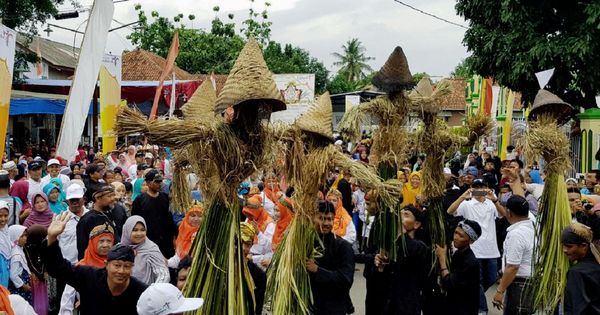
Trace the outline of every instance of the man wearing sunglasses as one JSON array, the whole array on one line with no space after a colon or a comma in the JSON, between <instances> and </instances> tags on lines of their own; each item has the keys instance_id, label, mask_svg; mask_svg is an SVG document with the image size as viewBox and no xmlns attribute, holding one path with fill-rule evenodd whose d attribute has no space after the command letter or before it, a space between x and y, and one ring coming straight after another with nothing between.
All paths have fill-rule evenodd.
<instances>
[{"instance_id":1,"label":"man wearing sunglasses","mask_svg":"<svg viewBox=\"0 0 600 315\"><path fill-rule=\"evenodd\" d=\"M84 201L83 197L85 193L84 188L75 183L68 186L66 193L66 197L68 205L68 208L72 215L66 224L64 232L58 236L60 247L64 257L66 259L73 264L78 263L77 239L76 230L77 225L83 215L89 211L84 205Z\"/></svg>"}]
</instances>

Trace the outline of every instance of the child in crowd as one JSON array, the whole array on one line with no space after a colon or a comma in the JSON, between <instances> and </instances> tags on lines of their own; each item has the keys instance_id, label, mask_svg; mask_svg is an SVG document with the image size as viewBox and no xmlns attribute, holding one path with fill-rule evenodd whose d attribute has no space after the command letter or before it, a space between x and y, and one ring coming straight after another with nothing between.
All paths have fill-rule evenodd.
<instances>
[{"instance_id":1,"label":"child in crowd","mask_svg":"<svg viewBox=\"0 0 600 315\"><path fill-rule=\"evenodd\" d=\"M9 205L4 201L0 201L0 284L5 287L8 287L9 281L9 268L12 245L11 244L8 229Z\"/></svg>"},{"instance_id":2,"label":"child in crowd","mask_svg":"<svg viewBox=\"0 0 600 315\"><path fill-rule=\"evenodd\" d=\"M30 272L24 251L23 249L27 242L27 227L20 225L14 225L9 228L9 235L12 245L10 263L10 282L8 287L11 293L12 294L16 294L24 298L28 302L32 305L32 289L30 285Z\"/></svg>"},{"instance_id":3,"label":"child in crowd","mask_svg":"<svg viewBox=\"0 0 600 315\"><path fill-rule=\"evenodd\" d=\"M44 192L48 197L48 204L51 211L55 214L59 214L68 209L68 206L65 201L66 197L63 191L60 186L57 186L58 180L57 182L54 178L50 183L44 186Z\"/></svg>"}]
</instances>

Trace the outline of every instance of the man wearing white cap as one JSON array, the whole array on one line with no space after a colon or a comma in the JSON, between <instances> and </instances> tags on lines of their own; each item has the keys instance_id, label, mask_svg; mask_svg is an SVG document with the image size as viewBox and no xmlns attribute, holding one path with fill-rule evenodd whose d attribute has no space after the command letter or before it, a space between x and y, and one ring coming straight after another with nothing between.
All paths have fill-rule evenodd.
<instances>
[{"instance_id":1,"label":"man wearing white cap","mask_svg":"<svg viewBox=\"0 0 600 315\"><path fill-rule=\"evenodd\" d=\"M60 174L61 166L60 162L56 159L50 159L48 162L47 167L48 175L44 176L41 181L41 186L42 188L46 186L51 180L55 178L59 178L63 184L63 188L65 188L69 186L69 184L70 178L64 174Z\"/></svg>"},{"instance_id":2,"label":"man wearing white cap","mask_svg":"<svg viewBox=\"0 0 600 315\"><path fill-rule=\"evenodd\" d=\"M197 310L202 306L204 302L202 298L185 298L179 290L173 285L169 283L154 283L149 286L141 295L137 303L137 311L139 315L157 315L182 314L185 312Z\"/></svg>"},{"instance_id":3,"label":"man wearing white cap","mask_svg":"<svg viewBox=\"0 0 600 315\"><path fill-rule=\"evenodd\" d=\"M68 187L66 193L66 197L68 204L68 208L72 215L67 222L63 233L58 236L59 244L64 258L68 260L73 264L78 263L78 254L77 243L76 228L79 221L82 216L89 211L84 205L84 188L76 183Z\"/></svg>"},{"instance_id":4,"label":"man wearing white cap","mask_svg":"<svg viewBox=\"0 0 600 315\"><path fill-rule=\"evenodd\" d=\"M16 164L14 161L10 161L3 164L3 170L7 171L10 179L10 184L12 188L13 183L14 185L15 180L14 180L17 175L18 175L18 169Z\"/></svg>"}]
</instances>

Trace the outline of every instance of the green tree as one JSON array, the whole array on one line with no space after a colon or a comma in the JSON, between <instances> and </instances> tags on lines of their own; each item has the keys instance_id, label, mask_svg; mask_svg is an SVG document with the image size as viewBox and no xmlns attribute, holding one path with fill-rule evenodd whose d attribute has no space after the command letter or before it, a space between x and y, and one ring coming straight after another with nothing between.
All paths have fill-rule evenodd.
<instances>
[{"instance_id":1,"label":"green tree","mask_svg":"<svg viewBox=\"0 0 600 315\"><path fill-rule=\"evenodd\" d=\"M425 72L420 72L412 75L413 82L416 84L423 78L426 77L430 78L430 75Z\"/></svg>"},{"instance_id":2,"label":"green tree","mask_svg":"<svg viewBox=\"0 0 600 315\"><path fill-rule=\"evenodd\" d=\"M546 88L573 105L589 108L595 105L594 96L600 93L600 46L600 2L588 0L574 2L568 1L506 1L484 0L458 0L456 6L457 13L469 21L470 26L462 40L472 54L470 61L473 70L483 76L491 76L501 84L522 93L525 101L532 101L539 87L535 76L536 72L555 67L554 75Z\"/></svg>"},{"instance_id":3,"label":"green tree","mask_svg":"<svg viewBox=\"0 0 600 315\"><path fill-rule=\"evenodd\" d=\"M269 43L270 39L271 29L272 23L268 19L268 13L267 9L271 6L270 2L264 2L265 8L262 12L257 12L251 7L249 10L249 14L248 18L241 23L245 26L239 30L240 32L245 35L246 39L253 37L260 43L264 46ZM251 4L255 2L255 0L250 0Z\"/></svg>"},{"instance_id":4,"label":"green tree","mask_svg":"<svg viewBox=\"0 0 600 315\"><path fill-rule=\"evenodd\" d=\"M187 28L183 25L176 26L175 23L179 22L185 17L179 13L173 20L159 16L158 13L152 12L151 18L155 19L151 23L140 5L136 5L140 22L140 28L128 36L133 45L165 57L168 53L174 32L179 31L180 50L176 62L179 67L191 73L207 73L228 74L244 44L244 36L255 36L251 34L237 34L233 14L228 14L227 21L221 20L218 15L220 10L219 6L214 7L215 17L212 21L210 32ZM264 48L265 61L273 73L315 73L315 88L317 93L322 93L325 89L328 79L328 71L322 62L310 56L308 52L300 48L288 44L283 45L273 41L269 41ZM263 36L270 33L270 28L268 32L262 32ZM256 38L268 39L264 36Z\"/></svg>"},{"instance_id":5,"label":"green tree","mask_svg":"<svg viewBox=\"0 0 600 315\"><path fill-rule=\"evenodd\" d=\"M475 73L472 68L471 64L471 60L468 56L466 59L461 60L461 61L450 74L450 77L456 79L467 79L472 77Z\"/></svg>"},{"instance_id":6,"label":"green tree","mask_svg":"<svg viewBox=\"0 0 600 315\"><path fill-rule=\"evenodd\" d=\"M37 34L37 27L57 13L57 6L63 4L65 0L0 0L0 18L3 24L8 27L16 30L31 34ZM79 5L78 1L70 1L75 6Z\"/></svg>"},{"instance_id":7,"label":"green tree","mask_svg":"<svg viewBox=\"0 0 600 315\"><path fill-rule=\"evenodd\" d=\"M346 42L342 47L342 53L333 52L333 56L339 59L333 65L341 67L338 73L344 75L348 81L352 81L354 82L365 78L368 72L373 72L372 68L366 63L375 58L366 56L366 49L356 37Z\"/></svg>"}]
</instances>

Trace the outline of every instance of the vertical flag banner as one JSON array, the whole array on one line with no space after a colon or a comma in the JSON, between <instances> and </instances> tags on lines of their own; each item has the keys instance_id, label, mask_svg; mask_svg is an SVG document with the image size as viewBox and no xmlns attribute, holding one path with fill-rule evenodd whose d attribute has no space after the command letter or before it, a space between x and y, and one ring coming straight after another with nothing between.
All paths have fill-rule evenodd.
<instances>
[{"instance_id":1,"label":"vertical flag banner","mask_svg":"<svg viewBox=\"0 0 600 315\"><path fill-rule=\"evenodd\" d=\"M9 111L13 71L14 64L16 33L15 31L3 25L0 25L0 151L2 155L5 152L6 136L8 125Z\"/></svg>"},{"instance_id":2,"label":"vertical flag banner","mask_svg":"<svg viewBox=\"0 0 600 315\"><path fill-rule=\"evenodd\" d=\"M482 86L480 96L480 104L479 111L485 113L486 115L490 115L491 114L493 95L492 84L493 84L491 79L487 78L488 79L483 79L481 84Z\"/></svg>"},{"instance_id":3,"label":"vertical flag banner","mask_svg":"<svg viewBox=\"0 0 600 315\"><path fill-rule=\"evenodd\" d=\"M38 79L42 79L43 77L43 70L42 57L40 47L40 37L37 37L36 44L37 42L36 52L38 60L37 59L36 66L36 74Z\"/></svg>"},{"instance_id":4,"label":"vertical flag banner","mask_svg":"<svg viewBox=\"0 0 600 315\"><path fill-rule=\"evenodd\" d=\"M121 72L122 60L121 56L106 54L103 58L99 76L100 80L100 88L99 92L100 106L100 115L102 138L102 153L107 154L116 149L117 138L114 133L117 112L121 101Z\"/></svg>"},{"instance_id":5,"label":"vertical flag banner","mask_svg":"<svg viewBox=\"0 0 600 315\"><path fill-rule=\"evenodd\" d=\"M165 67L159 79L159 84L155 93L153 104L150 115L150 119L155 119L157 115L158 106L160 99L161 94L164 81L169 74L173 70L174 63L179 51L179 38L177 30L174 35L168 55L166 60Z\"/></svg>"},{"instance_id":6,"label":"vertical flag banner","mask_svg":"<svg viewBox=\"0 0 600 315\"><path fill-rule=\"evenodd\" d=\"M509 144L511 135L512 120L513 108L515 100L515 96L513 91L509 91L507 100L506 105L506 118L504 122L502 140L501 159L504 160L506 159L506 148Z\"/></svg>"},{"instance_id":7,"label":"vertical flag banner","mask_svg":"<svg viewBox=\"0 0 600 315\"><path fill-rule=\"evenodd\" d=\"M89 17L78 60L78 64L75 73L62 121L57 148L57 154L62 157L70 161L74 158L79 143L82 135L86 119L89 113L90 103L92 99L101 65L108 34L114 11L114 5L112 0L96 0L93 6Z\"/></svg>"}]
</instances>

